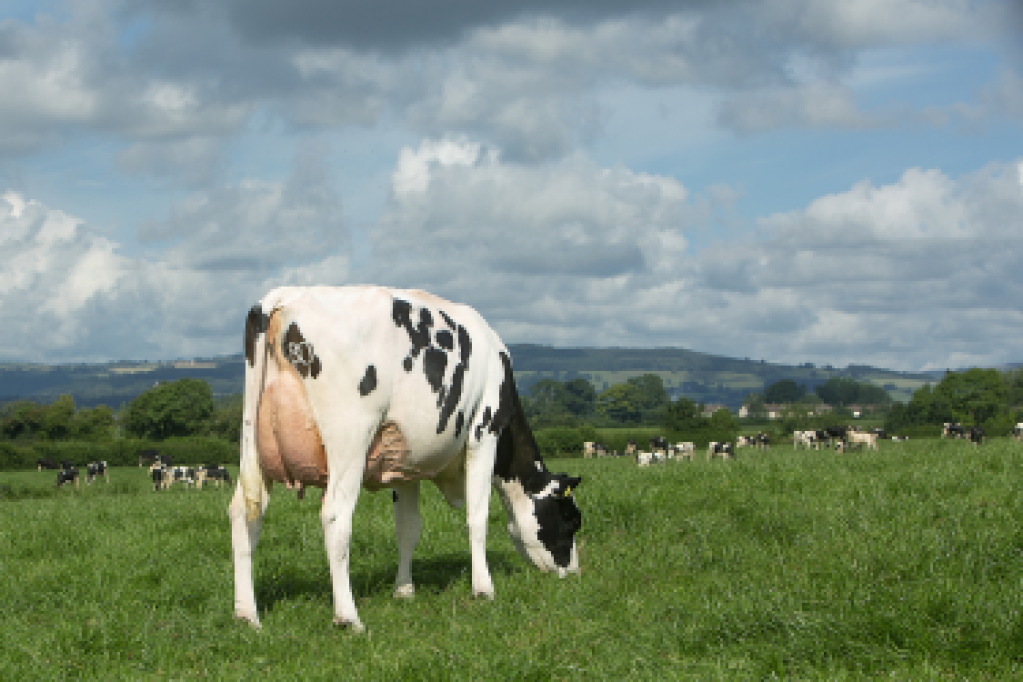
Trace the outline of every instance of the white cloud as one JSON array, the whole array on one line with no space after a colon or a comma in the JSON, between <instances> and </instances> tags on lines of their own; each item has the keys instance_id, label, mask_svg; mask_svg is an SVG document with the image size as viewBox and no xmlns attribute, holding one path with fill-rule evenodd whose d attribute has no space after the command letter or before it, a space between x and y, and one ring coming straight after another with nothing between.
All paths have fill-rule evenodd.
<instances>
[{"instance_id":1,"label":"white cloud","mask_svg":"<svg viewBox=\"0 0 1023 682\"><path fill-rule=\"evenodd\" d=\"M7 331L0 349L0 361L50 362L142 358L173 358L236 352L245 310L269 289L280 284L342 284L348 276L348 258L339 198L315 151L300 156L290 177L284 183L248 182L190 196L175 206L167 219L148 226L147 237L167 245L146 257L127 258L118 254L119 246L74 217L8 191L0 201L0 310Z\"/></svg>"}]
</instances>

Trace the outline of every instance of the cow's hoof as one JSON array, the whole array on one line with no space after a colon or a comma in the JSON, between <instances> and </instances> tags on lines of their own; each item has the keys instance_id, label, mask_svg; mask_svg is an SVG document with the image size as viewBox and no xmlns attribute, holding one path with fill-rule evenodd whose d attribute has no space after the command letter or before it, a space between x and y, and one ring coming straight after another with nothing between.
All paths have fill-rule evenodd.
<instances>
[{"instance_id":1,"label":"cow's hoof","mask_svg":"<svg viewBox=\"0 0 1023 682\"><path fill-rule=\"evenodd\" d=\"M491 590L473 590L473 597L479 599L485 599L491 601L495 598L494 592L491 588Z\"/></svg>"},{"instance_id":2,"label":"cow's hoof","mask_svg":"<svg viewBox=\"0 0 1023 682\"><path fill-rule=\"evenodd\" d=\"M355 621L345 620L338 617L335 617L333 621L335 626L348 630L356 634L362 633L366 630L360 621L356 620Z\"/></svg>"},{"instance_id":3,"label":"cow's hoof","mask_svg":"<svg viewBox=\"0 0 1023 682\"><path fill-rule=\"evenodd\" d=\"M415 591L414 584L409 583L404 585L396 586L392 595L396 598L401 598L406 599L414 597Z\"/></svg>"},{"instance_id":4,"label":"cow's hoof","mask_svg":"<svg viewBox=\"0 0 1023 682\"><path fill-rule=\"evenodd\" d=\"M235 619L240 621L244 621L248 623L255 629L260 631L261 627L261 624L257 616L253 614L249 615L241 613L235 613Z\"/></svg>"}]
</instances>

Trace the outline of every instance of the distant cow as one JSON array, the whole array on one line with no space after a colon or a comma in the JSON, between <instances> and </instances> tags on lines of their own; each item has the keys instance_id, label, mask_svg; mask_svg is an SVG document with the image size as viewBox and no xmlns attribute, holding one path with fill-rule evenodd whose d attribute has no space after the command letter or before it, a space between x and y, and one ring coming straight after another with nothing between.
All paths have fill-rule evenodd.
<instances>
[{"instance_id":1,"label":"distant cow","mask_svg":"<svg viewBox=\"0 0 1023 682\"><path fill-rule=\"evenodd\" d=\"M848 434L848 440L849 444L862 445L868 449L872 449L876 451L879 449L877 444L878 438L877 434L873 433L866 433L855 431L850 431Z\"/></svg>"},{"instance_id":2,"label":"distant cow","mask_svg":"<svg viewBox=\"0 0 1023 682\"><path fill-rule=\"evenodd\" d=\"M1012 434L1013 439L1018 442L1023 440L1023 423L1017 423L1014 428Z\"/></svg>"},{"instance_id":3,"label":"distant cow","mask_svg":"<svg viewBox=\"0 0 1023 682\"><path fill-rule=\"evenodd\" d=\"M95 461L87 464L87 477L86 475L87 484L90 484L98 476L104 477L105 481L109 483L108 467L106 461Z\"/></svg>"},{"instance_id":4,"label":"distant cow","mask_svg":"<svg viewBox=\"0 0 1023 682\"><path fill-rule=\"evenodd\" d=\"M728 442L710 442L708 446L707 457L708 461L717 456L721 457L724 459L732 459L734 456L734 451L732 443Z\"/></svg>"},{"instance_id":5,"label":"distant cow","mask_svg":"<svg viewBox=\"0 0 1023 682\"><path fill-rule=\"evenodd\" d=\"M138 460L138 467L146 466L150 466L159 459L159 451L150 449L145 450L141 450L137 452Z\"/></svg>"},{"instance_id":6,"label":"distant cow","mask_svg":"<svg viewBox=\"0 0 1023 682\"><path fill-rule=\"evenodd\" d=\"M225 481L229 485L232 483L231 478L226 468L222 466L218 466L206 467L201 465L195 469L195 482L197 489L201 490L205 481L212 481L219 489Z\"/></svg>"},{"instance_id":7,"label":"distant cow","mask_svg":"<svg viewBox=\"0 0 1023 682\"><path fill-rule=\"evenodd\" d=\"M686 442L682 442L676 443L674 447L676 456L679 460L685 458L691 461L693 460L695 452L695 443L688 441Z\"/></svg>"},{"instance_id":8,"label":"distant cow","mask_svg":"<svg viewBox=\"0 0 1023 682\"><path fill-rule=\"evenodd\" d=\"M653 454L654 453L641 451L636 453L636 459L638 467L647 467L651 465L654 461Z\"/></svg>"},{"instance_id":9,"label":"distant cow","mask_svg":"<svg viewBox=\"0 0 1023 682\"><path fill-rule=\"evenodd\" d=\"M79 473L77 469L73 467L68 467L61 470L58 474L56 485L57 488L61 488L66 483L73 482L77 490L79 487Z\"/></svg>"},{"instance_id":10,"label":"distant cow","mask_svg":"<svg viewBox=\"0 0 1023 682\"><path fill-rule=\"evenodd\" d=\"M666 453L668 448L668 441L662 436L656 436L650 439L650 445L651 451Z\"/></svg>"},{"instance_id":11,"label":"distant cow","mask_svg":"<svg viewBox=\"0 0 1023 682\"><path fill-rule=\"evenodd\" d=\"M964 429L960 423L943 423L943 429L942 438L946 438L950 437L955 438L964 438Z\"/></svg>"},{"instance_id":12,"label":"distant cow","mask_svg":"<svg viewBox=\"0 0 1023 682\"><path fill-rule=\"evenodd\" d=\"M625 454L629 455L633 455L636 453L637 445L636 440L630 439L627 443Z\"/></svg>"},{"instance_id":13,"label":"distant cow","mask_svg":"<svg viewBox=\"0 0 1023 682\"><path fill-rule=\"evenodd\" d=\"M173 480L172 473L170 469L163 466L157 461L150 466L149 471L154 488L154 492L169 488Z\"/></svg>"},{"instance_id":14,"label":"distant cow","mask_svg":"<svg viewBox=\"0 0 1023 682\"><path fill-rule=\"evenodd\" d=\"M981 444L985 441L985 431L980 427L975 426L969 429L968 434L969 439L975 446Z\"/></svg>"},{"instance_id":15,"label":"distant cow","mask_svg":"<svg viewBox=\"0 0 1023 682\"><path fill-rule=\"evenodd\" d=\"M60 468L58 464L54 460L47 458L41 458L37 460L37 467L40 472L44 469L52 470L56 470Z\"/></svg>"}]
</instances>

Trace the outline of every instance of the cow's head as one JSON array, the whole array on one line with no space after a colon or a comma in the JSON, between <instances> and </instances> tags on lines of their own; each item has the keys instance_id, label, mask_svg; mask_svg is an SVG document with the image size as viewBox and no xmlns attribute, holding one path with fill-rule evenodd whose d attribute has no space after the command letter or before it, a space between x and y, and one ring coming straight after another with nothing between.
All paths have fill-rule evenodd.
<instances>
[{"instance_id":1,"label":"cow's head","mask_svg":"<svg viewBox=\"0 0 1023 682\"><path fill-rule=\"evenodd\" d=\"M504 486L508 494L502 496L508 512L508 531L514 546L524 559L544 571L554 571L563 577L566 573L579 571L579 560L574 536L581 526L582 517L572 494L582 478L546 472L547 485L537 492L528 492L518 480Z\"/></svg>"}]
</instances>

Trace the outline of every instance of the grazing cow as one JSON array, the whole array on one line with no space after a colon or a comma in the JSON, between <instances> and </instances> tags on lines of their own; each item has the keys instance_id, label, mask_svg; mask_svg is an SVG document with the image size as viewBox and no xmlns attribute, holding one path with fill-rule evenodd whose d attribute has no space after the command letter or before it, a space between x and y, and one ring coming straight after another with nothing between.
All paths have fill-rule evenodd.
<instances>
[{"instance_id":1,"label":"grazing cow","mask_svg":"<svg viewBox=\"0 0 1023 682\"><path fill-rule=\"evenodd\" d=\"M591 458L595 456L596 452L595 446L595 442L584 442L583 445L584 445L583 454L584 458Z\"/></svg>"},{"instance_id":2,"label":"grazing cow","mask_svg":"<svg viewBox=\"0 0 1023 682\"><path fill-rule=\"evenodd\" d=\"M968 434L968 438L975 446L981 444L985 441L985 432L981 427L976 426L969 428Z\"/></svg>"},{"instance_id":3,"label":"grazing cow","mask_svg":"<svg viewBox=\"0 0 1023 682\"><path fill-rule=\"evenodd\" d=\"M877 442L879 436L875 433L867 433L856 431L848 431L848 443L852 445L861 445L868 449L879 450Z\"/></svg>"},{"instance_id":4,"label":"grazing cow","mask_svg":"<svg viewBox=\"0 0 1023 682\"><path fill-rule=\"evenodd\" d=\"M147 466L151 466L154 462L158 460L160 456L157 450L148 449L146 450L140 450L137 452L138 460L138 467Z\"/></svg>"},{"instance_id":5,"label":"grazing cow","mask_svg":"<svg viewBox=\"0 0 1023 682\"><path fill-rule=\"evenodd\" d=\"M710 442L708 446L707 457L709 462L713 457L718 456L724 459L730 459L734 457L734 451L732 443L728 442Z\"/></svg>"},{"instance_id":6,"label":"grazing cow","mask_svg":"<svg viewBox=\"0 0 1023 682\"><path fill-rule=\"evenodd\" d=\"M652 452L659 452L666 453L668 448L668 441L662 436L656 436L650 439L650 447Z\"/></svg>"},{"instance_id":7,"label":"grazing cow","mask_svg":"<svg viewBox=\"0 0 1023 682\"><path fill-rule=\"evenodd\" d=\"M636 441L632 439L628 439L627 446L625 452L626 455L633 455L636 453L637 445Z\"/></svg>"},{"instance_id":8,"label":"grazing cow","mask_svg":"<svg viewBox=\"0 0 1023 682\"><path fill-rule=\"evenodd\" d=\"M173 482L173 475L170 469L160 464L159 461L154 461L150 467L149 471L154 488L154 492L168 489Z\"/></svg>"},{"instance_id":9,"label":"grazing cow","mask_svg":"<svg viewBox=\"0 0 1023 682\"><path fill-rule=\"evenodd\" d=\"M904 442L909 440L908 436L904 437L896 436L898 435L894 435L890 437L893 442Z\"/></svg>"},{"instance_id":10,"label":"grazing cow","mask_svg":"<svg viewBox=\"0 0 1023 682\"><path fill-rule=\"evenodd\" d=\"M946 438L950 437L957 438L964 438L964 429L960 423L943 423L943 429L942 438Z\"/></svg>"},{"instance_id":11,"label":"grazing cow","mask_svg":"<svg viewBox=\"0 0 1023 682\"><path fill-rule=\"evenodd\" d=\"M579 570L574 536L583 521L572 494L582 479L547 470L520 405L509 353L499 338L474 309L420 291L402 291L378 287L308 288L288 287L273 290L249 311L245 332L246 367L239 481L229 509L232 526L236 615L259 626L252 575L252 558L273 481L302 493L305 486L325 487L320 510L333 588L335 623L362 630L348 576L353 513L360 489L393 488L399 555L395 597L415 594L409 565L420 535L419 481L431 479L452 506L465 505L471 552L471 581L473 594L493 598L494 589L485 554L491 486L495 488L505 507L511 540L521 556L541 569L562 575Z\"/></svg>"},{"instance_id":12,"label":"grazing cow","mask_svg":"<svg viewBox=\"0 0 1023 682\"><path fill-rule=\"evenodd\" d=\"M227 469L222 466L216 466L208 467L201 465L195 468L195 481L197 489L201 490L205 481L211 481L216 484L219 489L225 482L230 486L231 478Z\"/></svg>"},{"instance_id":13,"label":"grazing cow","mask_svg":"<svg viewBox=\"0 0 1023 682\"><path fill-rule=\"evenodd\" d=\"M836 427L826 427L824 431L829 445L833 444L834 440L845 440L848 433L852 432L854 428L847 426L840 426Z\"/></svg>"},{"instance_id":14,"label":"grazing cow","mask_svg":"<svg viewBox=\"0 0 1023 682\"><path fill-rule=\"evenodd\" d=\"M1013 439L1018 442L1023 440L1023 423L1017 423L1014 428L1012 434Z\"/></svg>"},{"instance_id":15,"label":"grazing cow","mask_svg":"<svg viewBox=\"0 0 1023 682\"><path fill-rule=\"evenodd\" d=\"M47 458L39 458L37 461L37 467L38 471L42 471L44 469L52 470L56 470L60 468L58 464L54 460Z\"/></svg>"},{"instance_id":16,"label":"grazing cow","mask_svg":"<svg viewBox=\"0 0 1023 682\"><path fill-rule=\"evenodd\" d=\"M193 468L182 466L164 467L169 471L170 479L167 487L176 482L180 482L187 487L191 487L195 485L195 471Z\"/></svg>"},{"instance_id":17,"label":"grazing cow","mask_svg":"<svg viewBox=\"0 0 1023 682\"><path fill-rule=\"evenodd\" d=\"M654 458L653 453L640 451L636 453L636 459L638 467L647 467L654 462Z\"/></svg>"},{"instance_id":18,"label":"grazing cow","mask_svg":"<svg viewBox=\"0 0 1023 682\"><path fill-rule=\"evenodd\" d=\"M87 464L87 477L86 475L87 484L91 484L96 477L100 476L104 477L105 481L109 484L109 478L107 465L106 461L95 461Z\"/></svg>"},{"instance_id":19,"label":"grazing cow","mask_svg":"<svg viewBox=\"0 0 1023 682\"><path fill-rule=\"evenodd\" d=\"M747 436L739 435L736 440L736 447L752 447L756 445L756 436Z\"/></svg>"},{"instance_id":20,"label":"grazing cow","mask_svg":"<svg viewBox=\"0 0 1023 682\"><path fill-rule=\"evenodd\" d=\"M66 483L73 482L77 490L80 486L79 481L79 472L76 468L68 466L70 467L64 467L58 474L56 485L57 488L61 488Z\"/></svg>"},{"instance_id":21,"label":"grazing cow","mask_svg":"<svg viewBox=\"0 0 1023 682\"><path fill-rule=\"evenodd\" d=\"M695 443L686 441L688 442L680 442L674 445L677 459L686 459L693 460L695 452Z\"/></svg>"}]
</instances>

